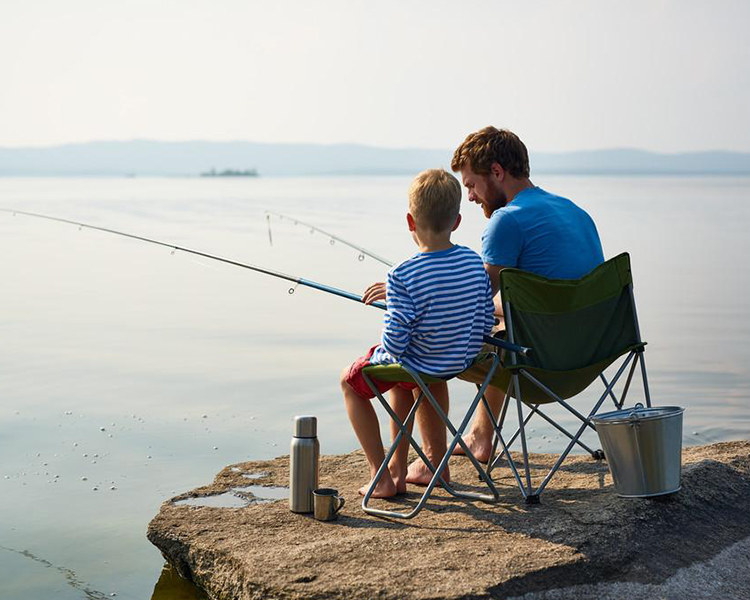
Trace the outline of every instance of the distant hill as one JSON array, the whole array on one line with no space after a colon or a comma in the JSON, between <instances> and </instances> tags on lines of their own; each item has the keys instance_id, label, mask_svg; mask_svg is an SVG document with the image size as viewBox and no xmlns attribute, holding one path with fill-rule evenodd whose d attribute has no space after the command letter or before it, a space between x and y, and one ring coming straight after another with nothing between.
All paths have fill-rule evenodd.
<instances>
[{"instance_id":1,"label":"distant hill","mask_svg":"<svg viewBox=\"0 0 750 600\"><path fill-rule=\"evenodd\" d=\"M227 142L194 141L190 142L170 142L143 140L78 143L38 148L0 148L0 176L197 176L212 169L225 170L241 170L254 169L262 176L346 175L384 175L413 174L425 168L442 166L448 167L452 153L451 149L391 149L352 144L319 145L315 144L270 144L241 141ZM750 153L722 152L700 152L673 154L663 154L631 149L613 149L560 153L531 153L532 173L618 174L750 174Z\"/></svg>"},{"instance_id":2,"label":"distant hill","mask_svg":"<svg viewBox=\"0 0 750 600\"><path fill-rule=\"evenodd\" d=\"M610 174L666 174L689 175L724 174L750 175L750 153L718 151L665 154L633 149L609 149L605 150L580 151L567 153L537 153L530 156L532 171L550 173Z\"/></svg>"}]
</instances>

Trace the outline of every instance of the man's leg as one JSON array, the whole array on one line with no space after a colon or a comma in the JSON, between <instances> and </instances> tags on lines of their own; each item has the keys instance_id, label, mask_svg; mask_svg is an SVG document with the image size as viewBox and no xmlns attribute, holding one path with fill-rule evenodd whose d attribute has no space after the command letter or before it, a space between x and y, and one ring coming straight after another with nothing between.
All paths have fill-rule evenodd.
<instances>
[{"instance_id":1,"label":"man's leg","mask_svg":"<svg viewBox=\"0 0 750 600\"><path fill-rule=\"evenodd\" d=\"M493 424L488 415L482 403L480 403L473 420L469 432L463 438L468 447L480 463L489 460L491 450L494 431ZM485 396L492 411L494 420L496 423L505 396L505 392L499 388L493 387L488 387L485 392ZM453 454L465 454L460 445L455 447Z\"/></svg>"},{"instance_id":2,"label":"man's leg","mask_svg":"<svg viewBox=\"0 0 750 600\"><path fill-rule=\"evenodd\" d=\"M444 456L447 449L446 438L446 426L440 417L425 397L418 408L416 418L418 423L422 444L423 451L435 468ZM428 485L432 478L433 474L420 458L409 465L406 477L406 482L418 485ZM430 384L429 388L438 404L445 414L448 414L449 400L447 383ZM441 476L446 482L450 481L449 469L447 467ZM415 393L419 393L418 388Z\"/></svg>"}]
</instances>

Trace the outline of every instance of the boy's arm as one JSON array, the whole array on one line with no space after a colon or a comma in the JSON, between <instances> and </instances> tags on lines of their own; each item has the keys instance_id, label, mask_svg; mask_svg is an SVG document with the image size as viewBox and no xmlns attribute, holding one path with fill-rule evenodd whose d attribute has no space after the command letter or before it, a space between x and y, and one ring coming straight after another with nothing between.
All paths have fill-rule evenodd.
<instances>
[{"instance_id":1,"label":"boy's arm","mask_svg":"<svg viewBox=\"0 0 750 600\"><path fill-rule=\"evenodd\" d=\"M414 304L402 282L395 276L389 272L386 284L386 301L387 309L384 319L384 325L381 340L381 345L391 356L398 359L405 351L411 339L413 323L416 317Z\"/></svg>"},{"instance_id":2,"label":"boy's arm","mask_svg":"<svg viewBox=\"0 0 750 600\"><path fill-rule=\"evenodd\" d=\"M362 301L364 304L369 305L375 302L386 298L386 283L382 282L377 282L370 285L363 294Z\"/></svg>"}]
</instances>

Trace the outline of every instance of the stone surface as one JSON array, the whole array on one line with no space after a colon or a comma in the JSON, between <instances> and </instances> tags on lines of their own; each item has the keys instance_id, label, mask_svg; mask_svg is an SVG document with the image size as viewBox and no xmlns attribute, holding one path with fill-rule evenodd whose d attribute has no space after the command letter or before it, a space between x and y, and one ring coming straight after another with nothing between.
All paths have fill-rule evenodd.
<instances>
[{"instance_id":1,"label":"stone surface","mask_svg":"<svg viewBox=\"0 0 750 600\"><path fill-rule=\"evenodd\" d=\"M367 470L361 453L321 457L320 485L339 488L348 502L337 521L326 523L289 512L287 501L253 502L242 508L199 507L175 504L180 499L218 494L248 484L268 486L288 485L288 457L244 463L223 469L212 484L165 502L148 528L148 536L180 574L194 581L216 599L295 598L509 598L540 599L595 598L750 598L750 441L684 448L682 491L660 500L626 499L616 496L606 464L582 455L569 458L543 495L541 505L525 505L507 467L495 472L502 498L495 504L457 500L438 490L419 516L410 521L390 521L366 515L360 508L356 489L366 481ZM459 488L482 490L467 459L456 456L451 463L453 478ZM404 508L416 504L419 488L411 487L405 497L373 504ZM551 466L554 456L536 453L530 457L535 469ZM249 481L245 475L262 473L261 477Z\"/></svg>"}]
</instances>

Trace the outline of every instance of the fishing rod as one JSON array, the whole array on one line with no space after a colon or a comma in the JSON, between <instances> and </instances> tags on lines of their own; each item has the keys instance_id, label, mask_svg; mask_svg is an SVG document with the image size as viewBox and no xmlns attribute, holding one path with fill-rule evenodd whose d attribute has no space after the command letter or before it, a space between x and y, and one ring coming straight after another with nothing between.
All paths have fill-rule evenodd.
<instances>
[{"instance_id":1,"label":"fishing rod","mask_svg":"<svg viewBox=\"0 0 750 600\"><path fill-rule=\"evenodd\" d=\"M290 275L277 271L245 263L174 244L138 235L67 219L36 213L12 209L0 208L0 212L10 213L14 216L21 215L74 225L80 229L85 228L112 234L161 246L172 249L172 254L179 251L199 256L254 271L291 282L296 284L288 290L288 294L293 294L299 285L315 289L364 304L362 297L347 291L310 280ZM380 302L374 302L369 305L385 310L387 306Z\"/></svg>"},{"instance_id":2,"label":"fishing rod","mask_svg":"<svg viewBox=\"0 0 750 600\"><path fill-rule=\"evenodd\" d=\"M296 225L299 224L310 228L311 233L315 231L322 234L330 239L331 246L337 241L360 252L358 259L362 262L366 255L381 263L389 267L393 267L394 263L364 248L335 235L323 230L318 227L295 218L291 217L276 212L265 210L268 228L270 246L273 246L270 221L270 215L276 216L281 220L285 219L291 221Z\"/></svg>"}]
</instances>

